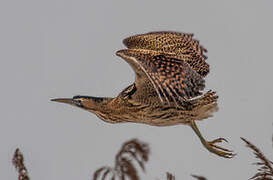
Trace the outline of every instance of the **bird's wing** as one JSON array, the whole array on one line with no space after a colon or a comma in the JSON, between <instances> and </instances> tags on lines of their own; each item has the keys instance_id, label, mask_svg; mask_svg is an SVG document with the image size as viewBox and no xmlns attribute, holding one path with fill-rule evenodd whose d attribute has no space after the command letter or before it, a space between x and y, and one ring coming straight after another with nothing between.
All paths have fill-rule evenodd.
<instances>
[{"instance_id":1,"label":"bird's wing","mask_svg":"<svg viewBox=\"0 0 273 180\"><path fill-rule=\"evenodd\" d=\"M141 53L138 51L130 49L125 50L121 50L116 53L118 56L122 57L125 61L129 63L135 72L136 76L135 82L138 89L145 89L146 84L142 82L150 81L152 85L162 103L168 103L173 102L178 105L182 102L202 94L199 92L205 88L205 82L201 75L196 72L186 63L182 60L167 56L163 55L157 55L153 56L150 52L145 53L145 51Z\"/></svg>"},{"instance_id":2,"label":"bird's wing","mask_svg":"<svg viewBox=\"0 0 273 180\"><path fill-rule=\"evenodd\" d=\"M129 37L123 40L124 45L130 49L143 49L156 51L162 53L160 54L165 54L175 58L183 60L189 64L194 70L202 76L206 76L209 72L209 65L204 61L208 58L203 54L208 51L198 43L200 42L193 38L193 34L176 32L167 31L163 32L152 32L144 34L137 35Z\"/></svg>"}]
</instances>

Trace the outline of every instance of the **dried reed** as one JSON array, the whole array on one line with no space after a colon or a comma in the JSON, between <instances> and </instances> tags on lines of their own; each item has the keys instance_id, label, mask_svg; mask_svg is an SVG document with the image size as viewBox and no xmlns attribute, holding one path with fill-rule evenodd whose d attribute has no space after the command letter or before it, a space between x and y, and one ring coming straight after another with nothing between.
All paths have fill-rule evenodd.
<instances>
[{"instance_id":1,"label":"dried reed","mask_svg":"<svg viewBox=\"0 0 273 180\"><path fill-rule=\"evenodd\" d=\"M13 156L12 162L18 172L18 180L28 180L30 179L28 175L28 172L24 164L24 159L23 155L18 148L17 148Z\"/></svg>"},{"instance_id":2,"label":"dried reed","mask_svg":"<svg viewBox=\"0 0 273 180\"><path fill-rule=\"evenodd\" d=\"M123 144L120 151L117 154L115 160L115 164L114 168L106 166L103 167L98 169L93 175L93 180L98 180L99 176L101 180L105 180L109 176L111 180L115 180L117 178L123 180L127 179L136 180L140 180L137 170L133 162L136 162L140 167L143 171L145 171L145 167L144 163L148 161L148 156L150 151L148 145L136 139L133 139Z\"/></svg>"},{"instance_id":3,"label":"dried reed","mask_svg":"<svg viewBox=\"0 0 273 180\"><path fill-rule=\"evenodd\" d=\"M267 159L259 149L254 145L250 142L244 138L241 137L241 138L246 144L246 146L253 150L256 158L260 160L260 161L253 164L260 166L258 169L258 172L251 178L249 179L260 180L273 180L273 170L272 166L273 162Z\"/></svg>"},{"instance_id":4,"label":"dried reed","mask_svg":"<svg viewBox=\"0 0 273 180\"><path fill-rule=\"evenodd\" d=\"M199 180L208 180L206 178L202 176L192 175L191 176Z\"/></svg>"},{"instance_id":5,"label":"dried reed","mask_svg":"<svg viewBox=\"0 0 273 180\"><path fill-rule=\"evenodd\" d=\"M166 173L167 177L167 180L175 180L175 176L169 172Z\"/></svg>"}]
</instances>

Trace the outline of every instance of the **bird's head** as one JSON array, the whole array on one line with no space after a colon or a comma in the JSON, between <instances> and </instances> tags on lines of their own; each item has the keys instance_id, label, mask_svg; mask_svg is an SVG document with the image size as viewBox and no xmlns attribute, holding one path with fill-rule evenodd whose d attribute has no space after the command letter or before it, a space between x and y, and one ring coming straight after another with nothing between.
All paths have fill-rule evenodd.
<instances>
[{"instance_id":1,"label":"bird's head","mask_svg":"<svg viewBox=\"0 0 273 180\"><path fill-rule=\"evenodd\" d=\"M112 98L101 97L85 96L75 96L72 98L61 98L51 99L51 101L53 101L68 104L79 107L80 108L87 110L93 110L98 111L107 105Z\"/></svg>"}]
</instances>

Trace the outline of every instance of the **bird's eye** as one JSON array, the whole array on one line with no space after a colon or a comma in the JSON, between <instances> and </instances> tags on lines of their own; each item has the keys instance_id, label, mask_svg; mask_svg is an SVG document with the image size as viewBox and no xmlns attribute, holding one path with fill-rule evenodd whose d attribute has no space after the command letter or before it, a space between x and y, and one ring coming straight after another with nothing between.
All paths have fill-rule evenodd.
<instances>
[{"instance_id":1,"label":"bird's eye","mask_svg":"<svg viewBox=\"0 0 273 180\"><path fill-rule=\"evenodd\" d=\"M73 99L73 103L78 106L81 107L82 107L82 103L81 99Z\"/></svg>"}]
</instances>

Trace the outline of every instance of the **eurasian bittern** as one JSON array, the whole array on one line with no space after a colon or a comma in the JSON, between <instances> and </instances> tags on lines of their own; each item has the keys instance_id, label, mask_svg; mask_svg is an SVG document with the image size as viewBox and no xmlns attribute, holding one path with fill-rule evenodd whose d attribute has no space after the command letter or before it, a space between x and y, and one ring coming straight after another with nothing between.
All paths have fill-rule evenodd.
<instances>
[{"instance_id":1,"label":"eurasian bittern","mask_svg":"<svg viewBox=\"0 0 273 180\"><path fill-rule=\"evenodd\" d=\"M217 104L217 100L218 96L211 90L204 94L201 93L205 86L204 77L209 73L209 66L204 60L208 58L203 54L208 51L201 46L197 40L193 39L193 34L173 32L153 32L145 34L137 35L125 39L123 42L128 49L118 50L116 55L121 57L131 66L135 73L135 82L123 90L116 98L103 97L81 96L75 96L71 99L66 98L52 99L54 101L73 105L89 111L97 115L101 119L110 123L116 123L127 122L142 123L155 126L167 126L181 124L186 124L191 126L200 139L203 145L211 152L226 158L230 158L235 155L229 150L216 145L216 144L226 140L223 138L218 138L212 141L206 141L201 134L195 122L197 120L201 120L209 117L218 109Z\"/></svg>"}]
</instances>

